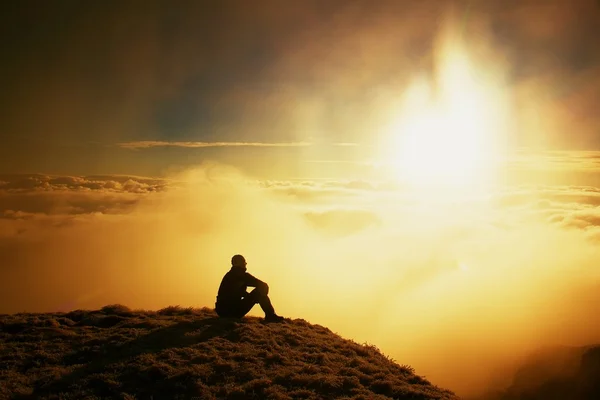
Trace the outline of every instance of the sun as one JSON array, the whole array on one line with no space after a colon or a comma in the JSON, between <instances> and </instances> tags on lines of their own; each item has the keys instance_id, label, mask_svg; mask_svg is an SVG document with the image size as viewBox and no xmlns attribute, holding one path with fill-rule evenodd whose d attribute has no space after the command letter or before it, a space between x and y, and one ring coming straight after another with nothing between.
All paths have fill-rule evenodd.
<instances>
[{"instance_id":1,"label":"sun","mask_svg":"<svg viewBox=\"0 0 600 400\"><path fill-rule=\"evenodd\" d=\"M438 68L433 84L431 78L422 77L414 79L404 94L402 105L390 128L392 140L389 157L397 178L404 182L417 186L440 187L472 187L491 181L503 150L502 139L507 118L505 105L498 82L475 67L464 47L454 41L445 45L438 58Z\"/></svg>"}]
</instances>

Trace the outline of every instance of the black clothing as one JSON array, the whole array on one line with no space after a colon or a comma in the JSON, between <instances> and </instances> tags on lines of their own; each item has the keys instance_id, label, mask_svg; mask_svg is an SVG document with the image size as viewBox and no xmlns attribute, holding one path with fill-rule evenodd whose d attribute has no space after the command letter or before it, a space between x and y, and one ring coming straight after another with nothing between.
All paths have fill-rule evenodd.
<instances>
[{"instance_id":1,"label":"black clothing","mask_svg":"<svg viewBox=\"0 0 600 400\"><path fill-rule=\"evenodd\" d=\"M251 292L246 294L246 296L237 301L224 304L217 301L215 309L218 315L222 317L241 318L247 314L252 309L255 304L259 304L267 317L275 315L275 311L268 296L264 294L257 288Z\"/></svg>"},{"instance_id":2,"label":"black clothing","mask_svg":"<svg viewBox=\"0 0 600 400\"><path fill-rule=\"evenodd\" d=\"M219 316L240 318L247 314L255 304L259 304L267 317L275 315L274 309L268 296L269 289L267 284L258 279L246 272L245 267L232 267L223 278L219 288L215 309ZM248 293L247 286L256 287L252 292Z\"/></svg>"}]
</instances>

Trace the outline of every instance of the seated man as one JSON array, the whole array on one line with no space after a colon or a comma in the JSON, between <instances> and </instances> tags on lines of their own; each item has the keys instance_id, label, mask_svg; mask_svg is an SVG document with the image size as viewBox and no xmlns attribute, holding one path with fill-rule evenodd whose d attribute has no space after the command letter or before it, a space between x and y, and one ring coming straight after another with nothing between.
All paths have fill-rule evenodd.
<instances>
[{"instance_id":1,"label":"seated man","mask_svg":"<svg viewBox=\"0 0 600 400\"><path fill-rule=\"evenodd\" d=\"M277 315L268 296L268 285L250 274L246 272L246 261L244 257L238 254L233 256L231 260L232 266L223 278L219 288L215 309L217 313L220 317L226 317L241 318L249 312L255 304L259 304L264 312L266 322L279 322L283 320L283 317ZM256 288L249 293L247 291L248 286Z\"/></svg>"}]
</instances>

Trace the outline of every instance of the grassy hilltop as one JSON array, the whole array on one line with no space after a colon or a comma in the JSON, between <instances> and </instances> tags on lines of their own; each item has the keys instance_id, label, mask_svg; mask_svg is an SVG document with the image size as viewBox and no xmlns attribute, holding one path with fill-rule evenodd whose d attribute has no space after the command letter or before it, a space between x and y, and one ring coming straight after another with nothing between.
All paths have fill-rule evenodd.
<instances>
[{"instance_id":1,"label":"grassy hilltop","mask_svg":"<svg viewBox=\"0 0 600 400\"><path fill-rule=\"evenodd\" d=\"M158 311L131 311L126 307L114 304L95 311L79 310L61 313L0 315L0 399L97 399L104 398L127 399L329 399L456 399L452 392L437 387L415 373L411 367L396 364L373 346L359 344L342 338L324 327L301 320L290 320L280 324L263 324L259 318L247 317L241 320L217 318L213 310L171 307Z\"/></svg>"}]
</instances>

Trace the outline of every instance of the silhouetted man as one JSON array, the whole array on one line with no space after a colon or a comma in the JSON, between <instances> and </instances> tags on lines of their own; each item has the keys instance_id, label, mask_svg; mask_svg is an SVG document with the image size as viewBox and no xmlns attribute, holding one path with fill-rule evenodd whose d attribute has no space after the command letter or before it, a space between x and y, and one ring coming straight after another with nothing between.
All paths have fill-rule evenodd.
<instances>
[{"instance_id":1,"label":"silhouetted man","mask_svg":"<svg viewBox=\"0 0 600 400\"><path fill-rule=\"evenodd\" d=\"M270 322L279 322L283 320L283 317L277 315L268 296L269 289L268 285L250 274L246 272L246 261L244 257L238 254L233 256L231 260L232 267L223 278L219 288L215 309L217 313L220 317L226 317L241 318L249 312L256 303L260 305L265 314L265 321ZM247 286L256 288L249 293L247 291Z\"/></svg>"}]
</instances>

